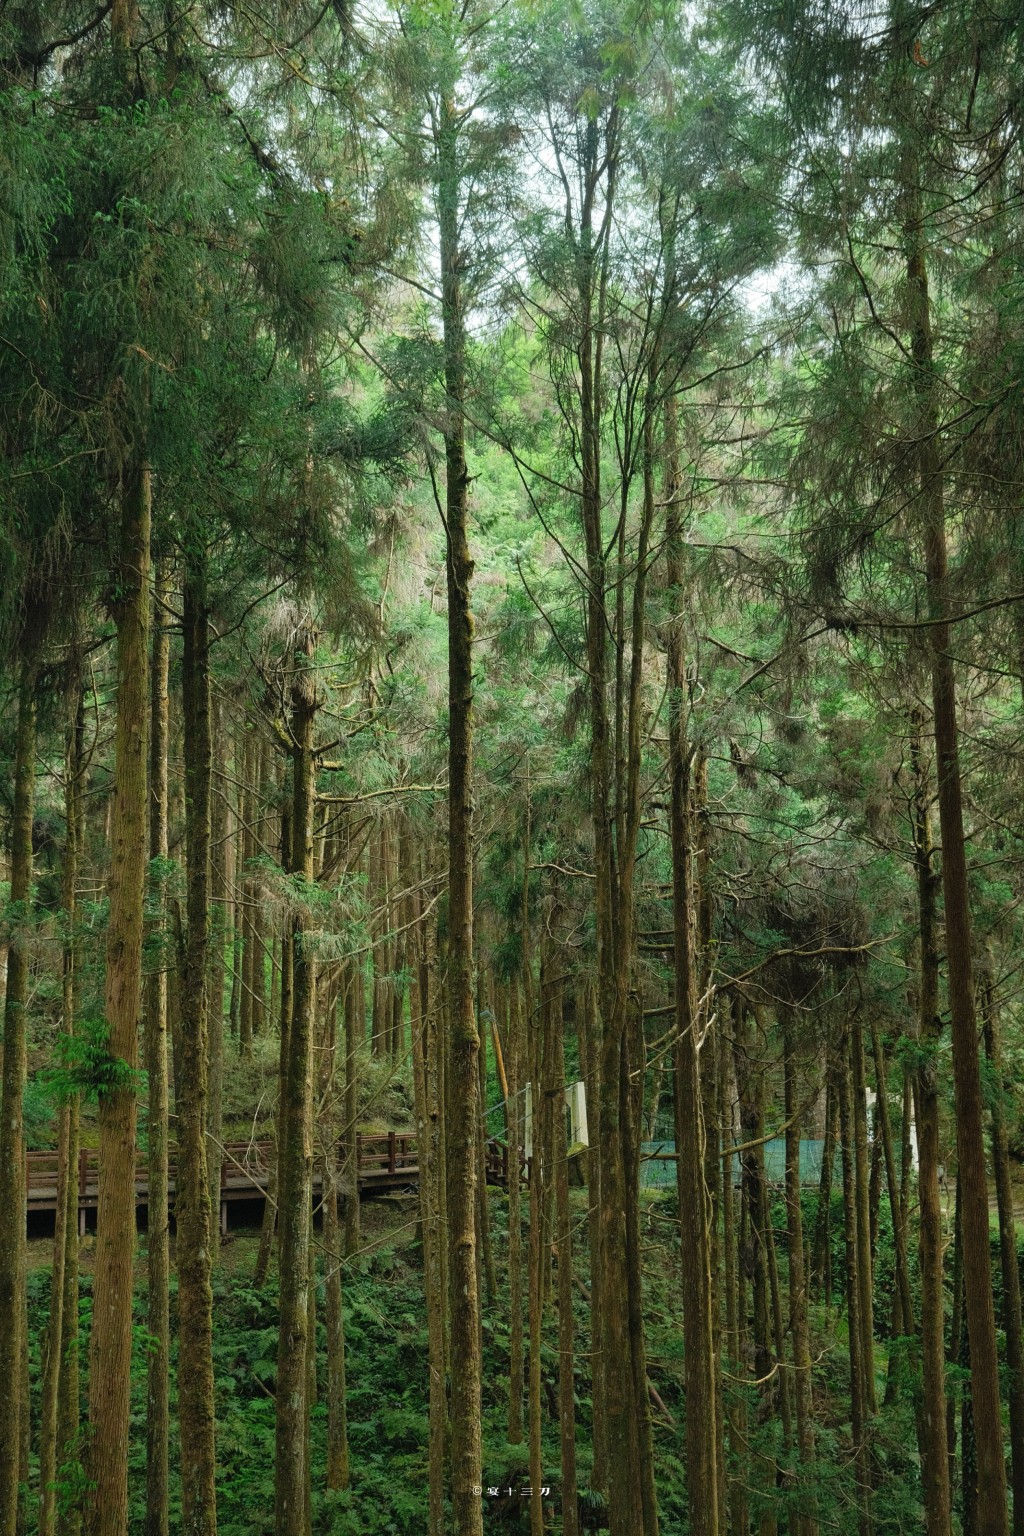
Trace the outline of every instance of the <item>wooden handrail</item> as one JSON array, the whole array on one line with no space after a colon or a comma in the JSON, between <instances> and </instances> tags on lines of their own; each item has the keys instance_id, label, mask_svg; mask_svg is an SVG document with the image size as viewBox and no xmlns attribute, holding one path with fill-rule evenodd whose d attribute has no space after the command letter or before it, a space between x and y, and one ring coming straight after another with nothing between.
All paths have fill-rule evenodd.
<instances>
[{"instance_id":1,"label":"wooden handrail","mask_svg":"<svg viewBox=\"0 0 1024 1536\"><path fill-rule=\"evenodd\" d=\"M365 1175L367 1187L375 1187L392 1178L418 1175L416 1132L391 1130L383 1132L357 1132L355 1139L357 1175ZM259 1192L265 1191L276 1143L268 1140L225 1143L222 1149L220 1184L223 1199L242 1198L246 1182ZM27 1152L25 1166L26 1202L55 1199L59 1180L58 1154L55 1149ZM99 1159L96 1149L81 1148L78 1155L78 1206L95 1201L99 1176ZM491 1178L507 1184L508 1170L508 1146L495 1137L486 1143L486 1169ZM148 1195L146 1159L137 1157L135 1175L137 1199L144 1204ZM168 1177L173 1192L177 1171L177 1149L172 1146L168 1160ZM339 1152L344 1154L348 1148L339 1143Z\"/></svg>"}]
</instances>

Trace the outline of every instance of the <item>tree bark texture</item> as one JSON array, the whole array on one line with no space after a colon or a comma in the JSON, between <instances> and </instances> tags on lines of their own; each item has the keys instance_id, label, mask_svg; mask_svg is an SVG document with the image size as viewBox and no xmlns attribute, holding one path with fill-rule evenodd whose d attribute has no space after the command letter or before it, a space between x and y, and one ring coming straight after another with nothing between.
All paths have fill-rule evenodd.
<instances>
[{"instance_id":1,"label":"tree bark texture","mask_svg":"<svg viewBox=\"0 0 1024 1536\"><path fill-rule=\"evenodd\" d=\"M1008 1082L1003 1061L994 974L988 964L981 977L983 992L983 1029L986 1053L994 1076L990 1114L990 1131L999 1225L1002 1287L1002 1321L1008 1382L1013 1510L1013 1536L1021 1536L1024 1531L1024 1327L1021 1310L1021 1292L1013 1193L1005 1107Z\"/></svg>"},{"instance_id":2,"label":"tree bark texture","mask_svg":"<svg viewBox=\"0 0 1024 1536\"><path fill-rule=\"evenodd\" d=\"M208 614L205 571L196 560L186 572L184 594L183 712L186 813L187 923L182 956L180 1097L177 1103L178 1165L175 1203L179 1357L178 1387L182 1485L182 1536L216 1536L215 1451L212 1350L211 1219L206 1133L207 1127L209 1048L208 1015L212 753Z\"/></svg>"},{"instance_id":3,"label":"tree bark texture","mask_svg":"<svg viewBox=\"0 0 1024 1536\"><path fill-rule=\"evenodd\" d=\"M293 994L278 1118L278 1181L280 1313L276 1400L275 1536L294 1536L302 1531L308 1509L310 1469L306 1462L306 1417L309 1410L307 1356L309 1341L308 1275L311 1225L312 1167L312 1086L315 967L310 919L300 905L291 922ZM307 626L295 647L291 719L293 775L293 874L310 886L314 877L313 829L315 794L314 728L316 707L314 634Z\"/></svg>"},{"instance_id":4,"label":"tree bark texture","mask_svg":"<svg viewBox=\"0 0 1024 1536\"><path fill-rule=\"evenodd\" d=\"M91 1536L127 1536L127 1484L133 1264L136 1238L135 1215L136 1072L141 991L144 892L147 848L148 639L151 494L149 467L138 461L124 472L119 575L115 614L117 638L115 754L106 957L105 1006L109 1053L127 1076L101 1096L99 1111L99 1178L90 1365L89 1525Z\"/></svg>"},{"instance_id":5,"label":"tree bark texture","mask_svg":"<svg viewBox=\"0 0 1024 1536\"><path fill-rule=\"evenodd\" d=\"M938 1082L935 1056L941 1029L939 1006L939 927L937 901L939 880L934 869L929 785L922 750L923 719L916 712L911 721L910 757L913 776L913 832L919 927L918 1058L913 1084L918 1147L919 1253L921 1296L922 1431L924 1442L922 1477L927 1536L949 1536L951 1516L950 1464L947 1448L947 1428L943 1227L939 1174L940 1156Z\"/></svg>"},{"instance_id":6,"label":"tree bark texture","mask_svg":"<svg viewBox=\"0 0 1024 1536\"><path fill-rule=\"evenodd\" d=\"M164 943L166 920L162 875L151 887L151 899L157 910L149 934L160 933L161 944L145 986L144 1054L148 1087L147 1329L151 1339L147 1368L146 1536L169 1536L169 1376L170 1336L169 1301L170 1251L168 1203L168 996L167 973L170 955ZM170 641L166 607L171 591L166 564L159 564L155 573L150 700L149 859L165 861L168 855L168 684Z\"/></svg>"},{"instance_id":7,"label":"tree bark texture","mask_svg":"<svg viewBox=\"0 0 1024 1536\"><path fill-rule=\"evenodd\" d=\"M459 115L453 97L444 91L440 104L437 144L437 209L439 226L447 420L445 430L446 489L445 498L449 682L449 938L447 964L447 1208L450 1264L451 1352L452 1499L456 1536L482 1536L481 1388L480 1313L476 1253L477 1123L479 1038L474 1010L473 961L473 632L471 589L473 566L468 543L468 472L465 455L466 339L459 241L460 214Z\"/></svg>"},{"instance_id":8,"label":"tree bark texture","mask_svg":"<svg viewBox=\"0 0 1024 1536\"><path fill-rule=\"evenodd\" d=\"M23 1099L27 1070L27 1018L33 853L32 848L36 738L36 661L32 655L23 657L20 670L14 768L14 801L11 831L11 870L10 895L15 917L8 948L4 1017L2 1099L0 1103L0 1378L6 1385L0 1396L0 1488L0 1536L16 1536L21 1495L19 1455L12 1449L20 1445L22 1417L30 1410L20 1391L21 1361L27 1327L26 1306L26 1248L24 1202L25 1158Z\"/></svg>"},{"instance_id":9,"label":"tree bark texture","mask_svg":"<svg viewBox=\"0 0 1024 1536\"><path fill-rule=\"evenodd\" d=\"M919 408L918 441L920 517L925 559L938 794L958 1161L958 1181L963 1229L965 1301L970 1349L972 1398L978 1462L978 1514L986 1536L1005 1536L1008 1524L988 1222L988 1191L972 955L972 933L965 845L954 664L952 660L942 446L939 438L928 274L924 250L924 231L917 222L908 229L907 277L911 319L911 343Z\"/></svg>"},{"instance_id":10,"label":"tree bark texture","mask_svg":"<svg viewBox=\"0 0 1024 1536\"><path fill-rule=\"evenodd\" d=\"M667 642L667 679L669 691L669 732L670 818L675 976L675 1121L680 1232L683 1254L682 1285L685 1367L688 1498L693 1536L718 1536L720 1528L716 1387L710 1229L710 1199L705 1179L703 1108L700 1074L700 1046L693 896L693 833L691 803L691 754L687 739L687 691L684 639L680 617L671 621ZM674 401L666 407L667 476L666 480L668 580L676 616L681 611L683 575L679 510L678 435Z\"/></svg>"}]
</instances>

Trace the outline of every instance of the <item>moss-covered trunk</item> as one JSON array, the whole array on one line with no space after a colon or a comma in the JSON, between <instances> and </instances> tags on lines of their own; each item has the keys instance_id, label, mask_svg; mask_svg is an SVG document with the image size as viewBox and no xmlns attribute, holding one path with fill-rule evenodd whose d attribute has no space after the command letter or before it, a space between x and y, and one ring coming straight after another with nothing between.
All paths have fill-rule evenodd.
<instances>
[{"instance_id":1,"label":"moss-covered trunk","mask_svg":"<svg viewBox=\"0 0 1024 1536\"><path fill-rule=\"evenodd\" d=\"M187 919L181 963L180 1096L176 1104L178 1161L175 1205L179 1357L178 1388L181 1459L183 1536L216 1536L215 1449L212 1349L211 1224L209 1177L206 1146L209 1054L208 1015L212 753L209 654L209 622L205 568L194 560L186 571L184 594L183 714L186 829Z\"/></svg>"},{"instance_id":2,"label":"moss-covered trunk","mask_svg":"<svg viewBox=\"0 0 1024 1536\"><path fill-rule=\"evenodd\" d=\"M167 1536L169 1525L169 1366L170 1344L169 1297L170 1252L168 1202L168 1000L167 967L171 959L163 944L163 876L159 872L151 885L151 899L159 915L151 919L150 937L161 940L146 981L144 1033L144 1054L148 1086L147 1329L152 1340L147 1365L146 1438L146 1536ZM168 853L168 684L170 643L167 606L170 588L166 563L159 563L155 573L150 703L149 855L152 861L166 861Z\"/></svg>"},{"instance_id":3,"label":"moss-covered trunk","mask_svg":"<svg viewBox=\"0 0 1024 1536\"><path fill-rule=\"evenodd\" d=\"M15 1536L19 1519L19 1456L14 1450L21 1442L22 1418L30 1410L19 1389L26 1325L25 1263L25 1157L23 1103L27 1066L26 1008L28 999L32 865L32 840L36 739L36 652L22 658L18 692L18 713L14 760L14 802L11 829L10 895L12 923L7 956L7 981L4 1012L2 1102L0 1106L0 1379L5 1384L0 1396L0 1494L0 1536Z\"/></svg>"},{"instance_id":4,"label":"moss-covered trunk","mask_svg":"<svg viewBox=\"0 0 1024 1536\"><path fill-rule=\"evenodd\" d=\"M275 1486L275 1536L301 1536L309 1504L310 1469L306 1461L309 1325L308 1288L312 1182L312 1084L315 965L311 919L302 905L300 899L291 922L292 970L292 1001L278 1115L278 1178L280 1313L276 1397ZM292 809L292 870L300 885L312 885L314 877L313 817L315 796L314 728L316 705L313 631L305 626L295 648L291 701L293 784Z\"/></svg>"},{"instance_id":5,"label":"moss-covered trunk","mask_svg":"<svg viewBox=\"0 0 1024 1536\"><path fill-rule=\"evenodd\" d=\"M115 618L117 636L115 754L106 956L105 1009L110 1056L119 1064L122 1079L101 1097L99 1111L99 1177L89 1385L89 1524L91 1536L127 1536L128 1466L133 1267L136 1242L135 1177L138 1036L141 995L144 891L147 848L148 656L151 492L149 467L138 462L125 471Z\"/></svg>"}]
</instances>

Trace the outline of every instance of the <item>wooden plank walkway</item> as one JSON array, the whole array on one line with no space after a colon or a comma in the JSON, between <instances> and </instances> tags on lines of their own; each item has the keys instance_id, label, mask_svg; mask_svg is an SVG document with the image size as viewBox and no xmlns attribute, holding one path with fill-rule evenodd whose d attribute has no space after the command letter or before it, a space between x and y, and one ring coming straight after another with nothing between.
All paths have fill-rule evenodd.
<instances>
[{"instance_id":1,"label":"wooden plank walkway","mask_svg":"<svg viewBox=\"0 0 1024 1536\"><path fill-rule=\"evenodd\" d=\"M388 1131L381 1133L356 1133L358 1187L361 1193L381 1192L418 1183L419 1172L415 1132ZM226 1232L229 1208L265 1199L275 1152L273 1141L225 1143L221 1168L220 1195L220 1227ZM56 1211L58 1184L58 1156L56 1151L30 1151L26 1158L26 1208L28 1214ZM85 1234L88 1212L97 1209L99 1169L98 1153L92 1149L80 1150L77 1173L77 1203L80 1234ZM486 1168L488 1183L507 1184L507 1147L493 1140L487 1144ZM147 1168L144 1158L136 1160L136 1210L148 1208ZM177 1171L176 1154L172 1146L169 1161L169 1206L173 1213ZM322 1190L322 1161L314 1160L314 1195Z\"/></svg>"}]
</instances>

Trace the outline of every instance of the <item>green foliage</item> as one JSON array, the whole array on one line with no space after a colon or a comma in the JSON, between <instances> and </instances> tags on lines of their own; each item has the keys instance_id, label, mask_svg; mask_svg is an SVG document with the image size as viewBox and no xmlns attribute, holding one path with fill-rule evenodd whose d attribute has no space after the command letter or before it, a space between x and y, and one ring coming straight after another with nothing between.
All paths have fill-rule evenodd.
<instances>
[{"instance_id":1,"label":"green foliage","mask_svg":"<svg viewBox=\"0 0 1024 1536\"><path fill-rule=\"evenodd\" d=\"M33 1075L27 1081L23 1098L23 1122L26 1147L31 1151L51 1144L53 1120L53 1092L50 1084L43 1076Z\"/></svg>"},{"instance_id":2,"label":"green foliage","mask_svg":"<svg viewBox=\"0 0 1024 1536\"><path fill-rule=\"evenodd\" d=\"M109 1050L109 1027L105 1019L85 1018L77 1022L75 1035L60 1034L55 1043L56 1064L45 1071L44 1080L51 1094L59 1100L80 1094L86 1102L96 1103L109 1093L120 1090L129 1090L141 1097L145 1094L146 1074Z\"/></svg>"}]
</instances>

